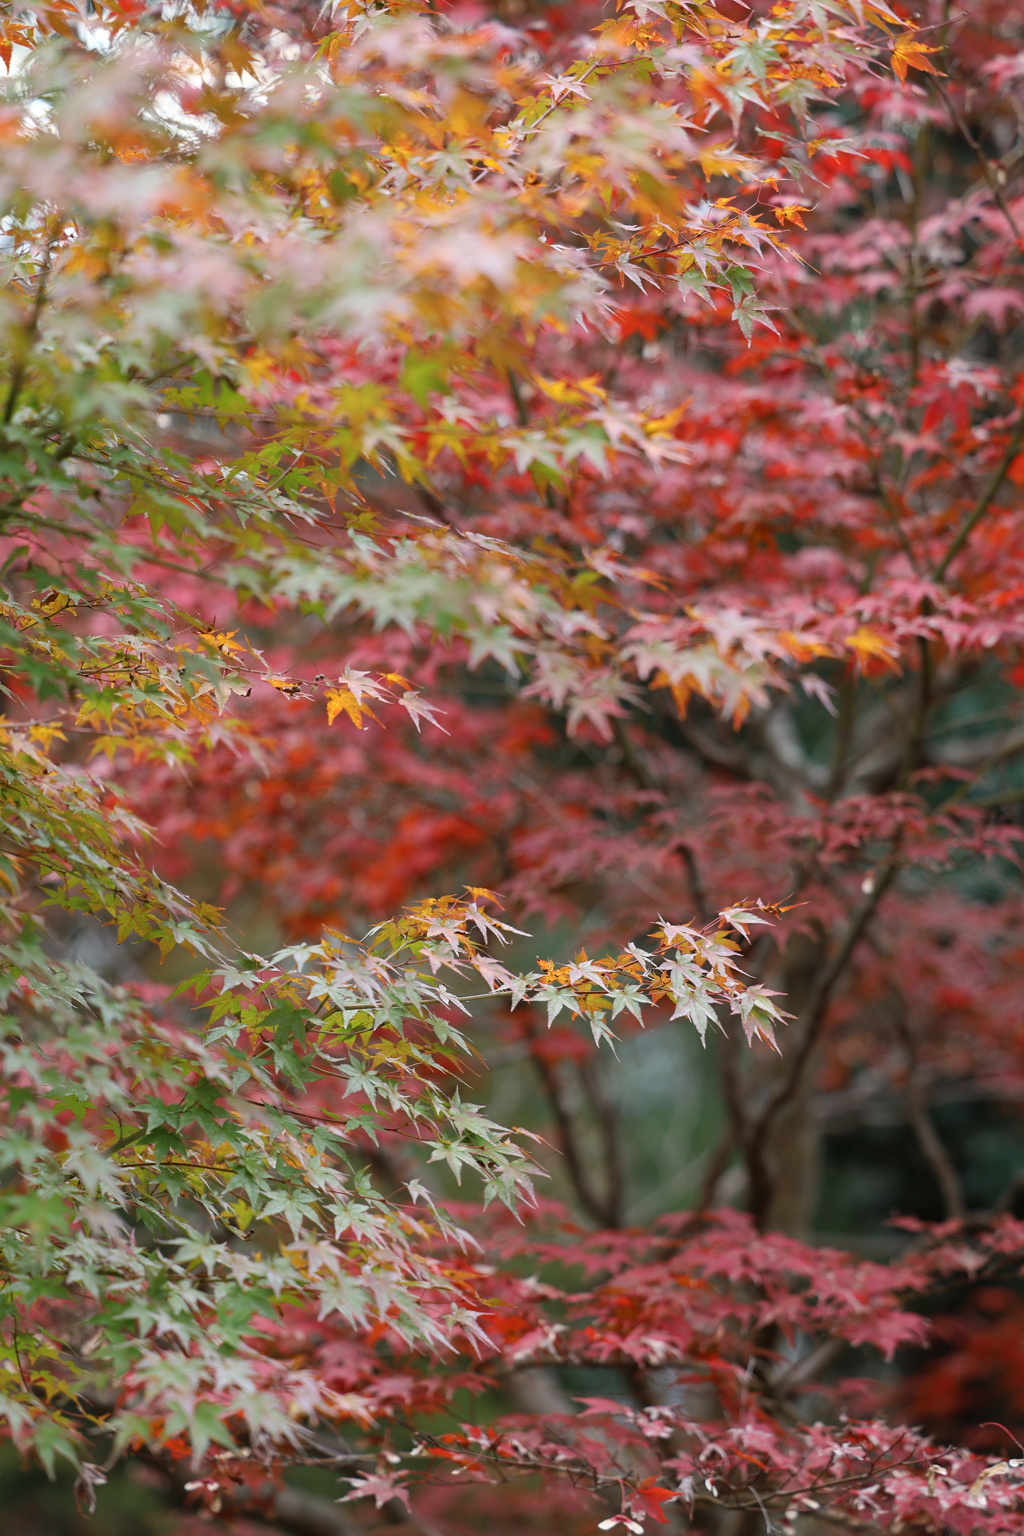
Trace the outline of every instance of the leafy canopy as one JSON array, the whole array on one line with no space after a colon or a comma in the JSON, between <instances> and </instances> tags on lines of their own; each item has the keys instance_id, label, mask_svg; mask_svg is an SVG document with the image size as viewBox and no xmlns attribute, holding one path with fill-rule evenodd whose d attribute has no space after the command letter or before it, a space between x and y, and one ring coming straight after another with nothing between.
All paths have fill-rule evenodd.
<instances>
[{"instance_id":1,"label":"leafy canopy","mask_svg":"<svg viewBox=\"0 0 1024 1536\"><path fill-rule=\"evenodd\" d=\"M19 1449L79 1466L86 1496L102 1478L89 1437L203 1469L203 1498L310 1453L314 1426L401 1427L436 1464L541 1470L619 1491L609 1524L637 1531L673 1502L797 1514L814 1493L844 1511L1002 1532L1019 1516L1007 1465L947 1452L877 1420L807 1425L768 1401L782 1341L822 1334L891 1348L924 1336L904 1296L970 1266L955 1247L892 1271L754 1232L741 1218L586 1239L558 1222L548 1248L458 1211L419 1177L435 1163L505 1211L530 1205L535 1168L522 1140L462 1096L473 1023L498 1002L586 1025L596 1045L654 1012L772 1042L778 991L750 972L751 938L786 911L724 893L718 918L691 878L692 922L626 923L606 952L518 972L499 957L513 931L486 888L416 902L359 938L302 914L296 943L267 956L246 952L214 907L173 887L138 806L148 788L166 842L174 786L260 774L297 710L317 755L374 721L434 745L450 711L430 692L444 657L545 711L583 746L616 740L649 799L660 794L623 724L670 697L681 718L695 700L737 729L795 686L826 708L837 668L848 694L904 667L911 642L969 643L952 628L982 621L939 588L1017 458L1020 425L975 446L994 488L944 503L919 536L931 555L878 600L864 576L813 602L791 570L783 587L728 577L736 552L714 547L696 585L666 559L632 560L639 511L599 524L614 499L678 484L696 462L687 404L607 363L632 335L656 347L663 317L705 314L720 347L841 372L836 360L786 331L796 285L832 268L811 239L793 256L806 214L863 150L815 115L876 90L909 101L935 50L883 3L787 0L740 22L702 0L630 0L581 39L411 3L342 3L312 26L300 7L127 5L13 7L0 24L3 259L2 521L3 1141L0 1410ZM592 1402L570 1422L426 1435L410 1419L449 1402L465 1371L608 1361L640 1374L702 1359L729 1425L714 1430L672 1405ZM815 849L882 847L849 934L851 952L906 857L936 841L936 822L914 797L915 746L865 833L825 818ZM911 389L931 389L922 436L991 386L979 376L927 374L919 343ZM71 951L88 918L111 924L131 957L117 981ZM526 1255L600 1276L586 1294L523 1283L505 1261ZM404 1476L371 1457L351 1479L351 1497L404 1498ZM150 945L188 976L172 996L138 969ZM420 1155L399 1199L380 1176L399 1144ZM383 1357L410 1365L398 1406L380 1385ZM952 808L941 825L950 842L985 839ZM497 1276L474 1258L469 1220L499 1259ZM358 646L302 647L314 623ZM339 1340L358 1362L345 1377L325 1357ZM993 1263L1017 1241L1010 1223L989 1240ZM741 1126L753 1171L760 1131ZM777 814L771 837L798 836Z\"/></svg>"}]
</instances>

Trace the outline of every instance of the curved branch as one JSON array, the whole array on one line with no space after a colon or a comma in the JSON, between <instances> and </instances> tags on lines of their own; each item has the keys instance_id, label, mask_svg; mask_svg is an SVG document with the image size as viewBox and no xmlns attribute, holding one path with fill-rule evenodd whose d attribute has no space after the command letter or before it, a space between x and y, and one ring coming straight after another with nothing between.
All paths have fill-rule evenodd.
<instances>
[{"instance_id":1,"label":"curved branch","mask_svg":"<svg viewBox=\"0 0 1024 1536\"><path fill-rule=\"evenodd\" d=\"M962 1221L967 1214L960 1179L930 1116L921 1088L917 1067L916 1047L908 1023L902 1017L897 1024L897 1029L906 1050L909 1070L907 1092L907 1106L911 1124L922 1152L934 1175L942 1196L946 1219Z\"/></svg>"}]
</instances>

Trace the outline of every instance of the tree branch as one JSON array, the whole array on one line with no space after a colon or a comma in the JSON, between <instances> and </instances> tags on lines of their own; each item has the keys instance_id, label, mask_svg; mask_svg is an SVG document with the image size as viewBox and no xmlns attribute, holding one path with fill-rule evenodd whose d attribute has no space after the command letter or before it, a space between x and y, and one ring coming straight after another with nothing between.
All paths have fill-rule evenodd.
<instances>
[{"instance_id":1,"label":"tree branch","mask_svg":"<svg viewBox=\"0 0 1024 1536\"><path fill-rule=\"evenodd\" d=\"M600 1130L603 1142L606 1188L605 1210L606 1214L605 1226L618 1228L622 1225L625 1188L625 1180L617 1108L605 1092L601 1077L600 1063L594 1056L580 1063L580 1075L592 1109L594 1119Z\"/></svg>"},{"instance_id":2,"label":"tree branch","mask_svg":"<svg viewBox=\"0 0 1024 1536\"><path fill-rule=\"evenodd\" d=\"M219 1514L228 1518L242 1518L275 1527L291 1536L358 1536L360 1529L347 1512L333 1502L287 1485L279 1485L269 1478L260 1486L241 1485L221 1490ZM180 1508L187 1507L191 1476L158 1460L150 1463L163 1475L170 1498Z\"/></svg>"},{"instance_id":3,"label":"tree branch","mask_svg":"<svg viewBox=\"0 0 1024 1536\"><path fill-rule=\"evenodd\" d=\"M942 1196L946 1219L961 1221L966 1217L966 1209L959 1177L928 1112L918 1077L916 1046L906 1019L900 1016L896 1027L906 1051L909 1071L907 1091L907 1103L910 1120L922 1152L934 1175Z\"/></svg>"},{"instance_id":4,"label":"tree branch","mask_svg":"<svg viewBox=\"0 0 1024 1536\"><path fill-rule=\"evenodd\" d=\"M664 793L664 787L637 749L622 720L616 718L613 722L614 738L622 754L623 764L640 787ZM707 894L696 856L692 847L687 841L681 839L673 844L685 864L692 897L699 921L703 924L710 920Z\"/></svg>"},{"instance_id":5,"label":"tree branch","mask_svg":"<svg viewBox=\"0 0 1024 1536\"><path fill-rule=\"evenodd\" d=\"M531 1055L554 1114L559 1134L560 1145L572 1185L584 1210L598 1225L603 1227L616 1226L615 1212L593 1187L585 1169L584 1160L578 1144L573 1114L554 1065L545 1059L540 1050L533 1049ZM528 1027L531 1040L536 1040L536 1033L532 1024Z\"/></svg>"},{"instance_id":6,"label":"tree branch","mask_svg":"<svg viewBox=\"0 0 1024 1536\"><path fill-rule=\"evenodd\" d=\"M5 427L12 419L27 370L27 361L37 335L46 295L46 287L51 265L53 237L48 234L38 277L31 311L22 332L22 346L12 368L9 387L1 422Z\"/></svg>"},{"instance_id":7,"label":"tree branch","mask_svg":"<svg viewBox=\"0 0 1024 1536\"><path fill-rule=\"evenodd\" d=\"M1002 485L1024 438L1024 406L1019 413L1007 447L999 464L993 472L977 504L965 520L945 555L933 572L933 578L937 581L943 580L950 565L964 547L974 529L985 514Z\"/></svg>"},{"instance_id":8,"label":"tree branch","mask_svg":"<svg viewBox=\"0 0 1024 1536\"><path fill-rule=\"evenodd\" d=\"M759 1224L765 1220L773 1191L765 1154L770 1133L778 1116L796 1095L821 1034L833 990L845 971L873 915L896 875L899 865L898 853L894 850L851 920L839 949L833 959L820 974L802 1018L801 1040L786 1075L764 1107L746 1136L744 1148L750 1182L749 1207Z\"/></svg>"},{"instance_id":9,"label":"tree branch","mask_svg":"<svg viewBox=\"0 0 1024 1536\"><path fill-rule=\"evenodd\" d=\"M695 1218L705 1213L714 1200L718 1184L728 1165L729 1159L737 1141L736 1128L731 1122L725 1128L717 1144L711 1154L701 1187L694 1205L692 1214Z\"/></svg>"},{"instance_id":10,"label":"tree branch","mask_svg":"<svg viewBox=\"0 0 1024 1536\"><path fill-rule=\"evenodd\" d=\"M990 191L1001 209L1015 239L1020 243L1024 237L997 179L993 174L991 165L980 142L976 138L943 86L939 77L935 77L934 84L955 125L967 143L975 153Z\"/></svg>"}]
</instances>

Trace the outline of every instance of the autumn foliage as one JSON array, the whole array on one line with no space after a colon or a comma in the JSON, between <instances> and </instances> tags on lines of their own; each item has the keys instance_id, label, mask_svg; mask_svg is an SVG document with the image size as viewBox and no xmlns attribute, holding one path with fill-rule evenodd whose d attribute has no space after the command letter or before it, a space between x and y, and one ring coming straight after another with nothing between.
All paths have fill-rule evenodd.
<instances>
[{"instance_id":1,"label":"autumn foliage","mask_svg":"<svg viewBox=\"0 0 1024 1536\"><path fill-rule=\"evenodd\" d=\"M0 305L0 1009L0 1417L7 1440L53 1475L70 1466L83 1510L125 1458L193 1517L342 1535L385 1518L423 1532L550 1528L815 1536L827 1529L1003 1536L1024 1530L1023 1241L1018 1182L976 1192L942 1137L944 1102L1013 1102L1024 1089L1020 686L1024 678L1024 18L1009 0L913 8L899 0L622 0L618 7L335 0L334 5L37 0L1 16ZM701 1040L720 1112L682 1195L637 1218L615 1051L644 1029ZM903 1218L871 1258L814 1240L822 1125L888 1116L909 1126L938 1219ZM534 1083L534 1123L506 1127L495 1085L510 1062ZM330 1496L296 1491L306 1468L330 1478Z\"/></svg>"}]
</instances>

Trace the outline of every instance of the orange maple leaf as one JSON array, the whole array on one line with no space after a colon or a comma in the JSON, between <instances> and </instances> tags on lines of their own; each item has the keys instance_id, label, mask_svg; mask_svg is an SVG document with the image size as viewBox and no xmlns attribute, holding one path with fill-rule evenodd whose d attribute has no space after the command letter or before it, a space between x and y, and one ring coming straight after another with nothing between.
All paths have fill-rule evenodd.
<instances>
[{"instance_id":1,"label":"orange maple leaf","mask_svg":"<svg viewBox=\"0 0 1024 1536\"><path fill-rule=\"evenodd\" d=\"M918 42L914 33L908 33L898 39L893 49L891 60L893 69L902 84L906 83L908 68L913 68L933 74L939 73L926 56L938 52L937 48Z\"/></svg>"}]
</instances>

